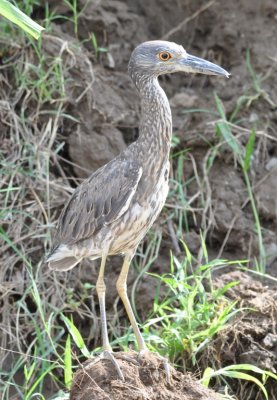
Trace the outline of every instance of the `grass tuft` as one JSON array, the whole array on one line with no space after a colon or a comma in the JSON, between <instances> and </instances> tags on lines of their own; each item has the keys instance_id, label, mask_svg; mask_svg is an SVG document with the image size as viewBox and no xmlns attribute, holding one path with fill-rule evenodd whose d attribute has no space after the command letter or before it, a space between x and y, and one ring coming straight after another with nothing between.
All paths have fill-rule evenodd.
<instances>
[{"instance_id":1,"label":"grass tuft","mask_svg":"<svg viewBox=\"0 0 277 400\"><path fill-rule=\"evenodd\" d=\"M169 357L174 364L184 364L184 354L186 360L191 360L192 366L196 365L198 356L204 348L208 346L218 332L225 327L228 321L242 310L236 308L236 302L230 301L224 296L227 290L239 282L230 282L222 288L217 289L213 288L211 273L217 269L228 267L231 263L225 260L214 260L193 268L192 257L186 245L184 245L187 256L182 262L171 254L170 272L161 276L153 274L160 282L160 287L165 285L166 293L161 299L158 290L153 307L153 312L147 323L143 325L144 336L151 349Z\"/></svg>"}]
</instances>

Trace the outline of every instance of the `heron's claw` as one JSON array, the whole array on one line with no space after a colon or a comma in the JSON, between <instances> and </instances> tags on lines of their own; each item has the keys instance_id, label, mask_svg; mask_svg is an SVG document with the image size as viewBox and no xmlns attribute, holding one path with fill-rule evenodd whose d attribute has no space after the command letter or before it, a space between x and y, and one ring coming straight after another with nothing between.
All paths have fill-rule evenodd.
<instances>
[{"instance_id":1,"label":"heron's claw","mask_svg":"<svg viewBox=\"0 0 277 400\"><path fill-rule=\"evenodd\" d=\"M120 379L121 380L124 382L125 380L124 376L118 363L116 359L116 353L112 353L114 352L108 350L104 350L102 353L93 360L92 359L92 363L90 363L84 368L89 367L91 367L91 364L95 364L100 361L104 359L104 360L108 360L111 361L115 368ZM117 357L120 358L124 358L121 356Z\"/></svg>"},{"instance_id":2,"label":"heron's claw","mask_svg":"<svg viewBox=\"0 0 277 400\"><path fill-rule=\"evenodd\" d=\"M163 365L165 372L167 381L170 385L172 383L171 366L166 358L162 357L161 357L163 364Z\"/></svg>"},{"instance_id":3,"label":"heron's claw","mask_svg":"<svg viewBox=\"0 0 277 400\"><path fill-rule=\"evenodd\" d=\"M154 352L158 359L162 362L166 376L167 381L170 385L172 383L171 366L167 359L156 352ZM154 353L153 352L151 352L147 349L139 351L138 356L138 358L142 356L142 357L146 354L150 353Z\"/></svg>"}]
</instances>

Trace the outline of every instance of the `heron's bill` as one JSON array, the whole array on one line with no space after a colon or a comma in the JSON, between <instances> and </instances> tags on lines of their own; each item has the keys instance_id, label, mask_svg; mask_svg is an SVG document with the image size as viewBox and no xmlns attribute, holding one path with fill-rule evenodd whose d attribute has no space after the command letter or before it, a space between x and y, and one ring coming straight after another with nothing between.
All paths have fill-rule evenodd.
<instances>
[{"instance_id":1,"label":"heron's bill","mask_svg":"<svg viewBox=\"0 0 277 400\"><path fill-rule=\"evenodd\" d=\"M219 66L215 64L204 59L187 54L187 57L180 60L180 63L184 72L197 73L205 74L210 75L215 75L224 76L228 78L231 74Z\"/></svg>"}]
</instances>

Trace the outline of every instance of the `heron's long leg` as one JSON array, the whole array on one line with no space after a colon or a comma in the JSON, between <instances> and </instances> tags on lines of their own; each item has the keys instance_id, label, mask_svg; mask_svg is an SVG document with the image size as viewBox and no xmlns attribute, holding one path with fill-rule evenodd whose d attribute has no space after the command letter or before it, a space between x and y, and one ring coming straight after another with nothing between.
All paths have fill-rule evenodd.
<instances>
[{"instance_id":1,"label":"heron's long leg","mask_svg":"<svg viewBox=\"0 0 277 400\"><path fill-rule=\"evenodd\" d=\"M109 343L107 328L106 314L105 303L105 298L106 286L104 280L104 274L107 255L107 252L104 252L101 261L100 269L96 285L96 289L98 296L100 309L101 327L102 341L102 345L103 351L100 356L96 358L93 362L95 363L102 359L107 359L111 361L115 367L120 378L123 382L125 380L122 372L119 365L114 356L112 352L112 349Z\"/></svg>"},{"instance_id":2,"label":"heron's long leg","mask_svg":"<svg viewBox=\"0 0 277 400\"><path fill-rule=\"evenodd\" d=\"M118 293L125 307L127 313L135 335L138 343L139 351L147 350L147 348L143 338L139 330L135 317L128 298L127 293L127 286L126 282L130 264L132 259L134 255L134 252L130 253L126 253L121 271L118 279L116 285Z\"/></svg>"},{"instance_id":3,"label":"heron's long leg","mask_svg":"<svg viewBox=\"0 0 277 400\"><path fill-rule=\"evenodd\" d=\"M112 351L111 347L109 343L107 328L106 314L105 303L105 298L106 286L104 280L104 274L107 255L108 254L104 253L101 260L101 264L99 273L96 285L96 290L98 295L100 310L101 325L102 341L103 350L106 351Z\"/></svg>"}]
</instances>

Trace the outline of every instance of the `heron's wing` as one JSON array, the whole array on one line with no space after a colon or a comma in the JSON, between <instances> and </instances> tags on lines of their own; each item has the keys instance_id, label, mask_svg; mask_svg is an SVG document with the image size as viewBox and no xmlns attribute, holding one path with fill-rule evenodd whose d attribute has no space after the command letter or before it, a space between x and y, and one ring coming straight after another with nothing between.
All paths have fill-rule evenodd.
<instances>
[{"instance_id":1,"label":"heron's wing","mask_svg":"<svg viewBox=\"0 0 277 400\"><path fill-rule=\"evenodd\" d=\"M138 183L141 177L142 169L136 161L119 158L116 158L98 170L78 187L63 210L60 216L54 248L60 244L73 244L79 241L93 236L102 228L104 224L110 224L125 213L136 191Z\"/></svg>"}]
</instances>

